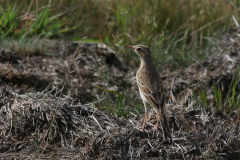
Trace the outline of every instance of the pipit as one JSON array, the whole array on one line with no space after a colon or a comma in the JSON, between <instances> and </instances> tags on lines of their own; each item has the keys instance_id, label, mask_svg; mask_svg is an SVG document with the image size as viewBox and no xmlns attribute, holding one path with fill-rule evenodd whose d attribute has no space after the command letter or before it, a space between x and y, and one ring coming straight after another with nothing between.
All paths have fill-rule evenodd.
<instances>
[{"instance_id":1,"label":"pipit","mask_svg":"<svg viewBox=\"0 0 240 160\"><path fill-rule=\"evenodd\" d=\"M164 107L165 105L164 100L164 96L163 85L160 77L153 63L153 62L150 49L146 46L142 45L138 45L132 46L127 45L126 47L130 48L131 49L137 53L140 57L141 61L140 67L137 72L136 77L137 83L138 85L141 98L142 98L145 109L145 115L143 123L143 131L145 128L145 126L148 112L147 107L147 103L148 103L153 107L157 114L157 122L156 129L160 128L159 127L159 120L160 118L161 127L164 134L164 139L168 136L171 140L171 136L166 117L164 113Z\"/></svg>"}]
</instances>

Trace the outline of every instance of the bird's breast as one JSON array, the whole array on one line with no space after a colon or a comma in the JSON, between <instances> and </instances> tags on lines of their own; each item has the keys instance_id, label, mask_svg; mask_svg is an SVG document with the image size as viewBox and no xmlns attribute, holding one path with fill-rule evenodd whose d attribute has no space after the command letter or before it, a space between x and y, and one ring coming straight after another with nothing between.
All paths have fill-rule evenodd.
<instances>
[{"instance_id":1,"label":"bird's breast","mask_svg":"<svg viewBox=\"0 0 240 160\"><path fill-rule=\"evenodd\" d=\"M148 101L140 89L139 90L141 98L145 103L150 103Z\"/></svg>"}]
</instances>

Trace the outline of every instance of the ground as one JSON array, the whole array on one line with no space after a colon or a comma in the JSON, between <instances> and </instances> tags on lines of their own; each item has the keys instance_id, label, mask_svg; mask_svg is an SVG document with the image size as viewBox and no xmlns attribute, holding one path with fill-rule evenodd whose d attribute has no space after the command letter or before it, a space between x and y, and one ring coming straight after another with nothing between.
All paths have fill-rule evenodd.
<instances>
[{"instance_id":1,"label":"ground","mask_svg":"<svg viewBox=\"0 0 240 160\"><path fill-rule=\"evenodd\" d=\"M203 62L199 61L185 68L174 68L168 65L159 68L159 72L163 80L167 95L171 95L172 100L165 106L173 141L163 140L162 130L155 130L156 118L154 111L150 110L145 131L141 129L143 116L143 106L139 98L137 86L134 80L137 68L128 68L113 50L104 44L96 43L61 41L39 40L29 40L28 45L38 44L46 47L46 50L37 50L33 52L26 49L17 49L15 42L7 42L11 49L1 49L0 56L0 137L0 158L5 159L15 158L20 159L238 159L240 155L239 125L240 121L238 109L228 111L224 108L217 108L213 86L220 86L222 93L222 100L226 99L233 82L238 76L238 66L240 57L239 48L239 29L235 28L228 32L213 50L214 53ZM204 103L198 93L205 90L207 94L206 99L207 106L204 107ZM128 112L123 111L124 107L115 109L120 101ZM119 100L121 96L129 103L125 103ZM237 82L235 92L239 91L240 87ZM122 110L122 115L117 115ZM108 109L104 109L108 103ZM136 111L140 106L142 109ZM0 46L3 48L4 42Z\"/></svg>"}]
</instances>

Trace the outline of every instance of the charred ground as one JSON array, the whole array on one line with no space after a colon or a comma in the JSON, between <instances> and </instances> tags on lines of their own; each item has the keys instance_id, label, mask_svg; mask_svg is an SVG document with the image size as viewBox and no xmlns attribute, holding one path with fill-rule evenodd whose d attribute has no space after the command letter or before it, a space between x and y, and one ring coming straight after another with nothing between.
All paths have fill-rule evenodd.
<instances>
[{"instance_id":1,"label":"charred ground","mask_svg":"<svg viewBox=\"0 0 240 160\"><path fill-rule=\"evenodd\" d=\"M229 111L224 107L217 109L213 86L218 86L222 93L222 102L226 99L235 79L238 81L238 71L240 55L240 47L239 28L231 30L213 50L214 54L210 56L203 62L197 62L185 68L175 69L167 65L162 67L160 73L169 94L170 90L177 101L167 104L166 109L174 142L163 141L162 132L153 130L156 119L155 113L151 110L148 119L146 130L142 132L141 127L143 114L138 108L143 106L137 99L138 90L134 80L137 68L128 69L114 51L105 45L97 43L85 43L61 41L37 40L46 46L48 52L39 50L33 53L25 50L8 50L2 49L0 53L0 130L0 158L5 159L15 158L24 159L156 159L237 159L240 155L239 114L238 109ZM114 113L124 109L115 106L121 96L126 99L125 108L130 112L122 111L126 118L116 116ZM200 95L204 89L207 93L206 100L207 106L203 105ZM106 99L111 102L113 110L107 111L105 107ZM238 82L234 92L239 93L240 87Z\"/></svg>"}]
</instances>

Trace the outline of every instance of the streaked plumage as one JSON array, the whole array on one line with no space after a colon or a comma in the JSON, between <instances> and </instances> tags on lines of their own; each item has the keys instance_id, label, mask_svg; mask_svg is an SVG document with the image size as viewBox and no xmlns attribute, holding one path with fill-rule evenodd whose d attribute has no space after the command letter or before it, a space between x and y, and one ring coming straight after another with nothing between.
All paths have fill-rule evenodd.
<instances>
[{"instance_id":1,"label":"streaked plumage","mask_svg":"<svg viewBox=\"0 0 240 160\"><path fill-rule=\"evenodd\" d=\"M141 60L141 64L139 70L137 71L136 78L140 93L140 95L143 101L145 109L145 116L143 124L143 128L144 130L147 116L147 103L148 103L154 108L157 113L157 124L156 128L158 129L159 125L159 117L164 135L164 137L168 136L171 140L170 130L169 130L166 118L164 114L164 104L165 106L164 99L164 93L161 79L153 63L150 50L147 46L141 45L137 45L133 46L125 46L133 50L139 55Z\"/></svg>"}]
</instances>

